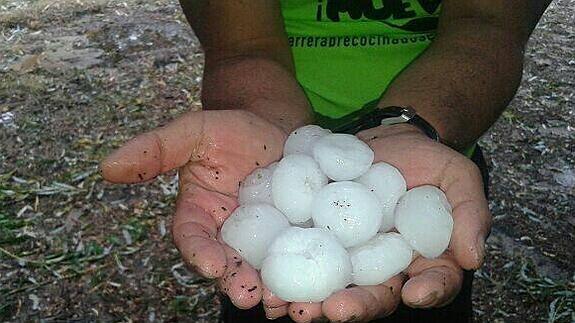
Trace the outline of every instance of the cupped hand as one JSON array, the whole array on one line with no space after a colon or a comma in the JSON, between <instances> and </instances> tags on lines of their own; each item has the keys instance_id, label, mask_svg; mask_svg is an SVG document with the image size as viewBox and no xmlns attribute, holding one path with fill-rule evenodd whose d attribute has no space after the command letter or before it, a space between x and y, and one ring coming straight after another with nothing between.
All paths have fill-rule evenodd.
<instances>
[{"instance_id":1,"label":"cupped hand","mask_svg":"<svg viewBox=\"0 0 575 323\"><path fill-rule=\"evenodd\" d=\"M133 183L146 181L172 169L179 168L180 186L172 229L175 242L185 262L207 278L219 278L220 286L238 308L250 308L262 301L268 318L276 318L288 314L295 322L309 322L317 318L324 317L332 321L366 321L391 314L402 300L407 305L420 308L438 307L448 303L458 294L462 281L462 269L476 269L482 264L484 253L484 241L490 227L490 215L482 187L482 179L476 166L466 157L443 145L432 141L418 130L410 126L377 127L357 134L375 150L375 161L385 161L397 167L403 174L409 188L426 184L438 186L445 192L453 208L454 230L449 249L438 259L417 258L406 271L408 281L399 275L380 285L349 288L336 293L321 303L287 303L276 297L262 286L258 272L241 259L235 251L218 241L219 228L237 205L237 193L240 182L257 167L265 166L280 158L286 134L278 127L250 113L242 111L204 111L188 113L164 127L136 137L108 157L101 165L102 174L107 180L117 183Z\"/></svg>"},{"instance_id":2,"label":"cupped hand","mask_svg":"<svg viewBox=\"0 0 575 323\"><path fill-rule=\"evenodd\" d=\"M173 237L185 263L207 278L218 278L220 287L237 307L244 309L253 307L261 301L263 290L258 272L248 264L233 250L218 240L219 229L225 220L237 206L237 195L240 182L256 168L266 166L281 157L286 134L278 127L246 111L232 110L189 112L167 125L136 137L106 158L101 165L102 174L106 180L116 183L134 183L146 181L173 169L178 169L180 185L172 228Z\"/></svg>"},{"instance_id":3,"label":"cupped hand","mask_svg":"<svg viewBox=\"0 0 575 323\"><path fill-rule=\"evenodd\" d=\"M287 305L286 312L297 322L309 322L323 316L331 321L342 322L364 322L391 314L401 301L413 308L432 308L447 305L456 297L461 287L463 278L463 269L476 269L481 266L484 256L484 242L491 226L491 218L483 188L482 178L479 170L473 162L463 155L440 143L434 142L413 126L407 125L373 128L359 133L358 137L368 143L375 153L375 162L384 161L398 168L406 179L408 189L422 185L435 185L444 191L453 209L454 228L448 250L441 256L435 259L416 258L405 272L378 286L357 286L337 292L321 303L294 303Z\"/></svg>"}]
</instances>

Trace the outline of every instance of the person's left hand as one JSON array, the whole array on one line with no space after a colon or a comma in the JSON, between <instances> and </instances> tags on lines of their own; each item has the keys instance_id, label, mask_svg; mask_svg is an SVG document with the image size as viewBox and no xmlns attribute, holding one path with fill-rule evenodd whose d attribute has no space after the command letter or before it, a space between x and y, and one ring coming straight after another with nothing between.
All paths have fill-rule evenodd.
<instances>
[{"instance_id":1,"label":"person's left hand","mask_svg":"<svg viewBox=\"0 0 575 323\"><path fill-rule=\"evenodd\" d=\"M408 189L427 184L436 186L443 190L453 208L454 227L448 250L437 259L416 258L402 276L398 275L384 283L376 286L359 286L346 289L337 292L321 303L285 303L268 293L264 293L264 307L269 318L276 318L288 314L295 322L309 322L322 317L339 322L363 322L392 314L401 300L412 308L433 308L447 305L458 295L463 279L463 269L476 269L481 266L484 256L484 242L490 229L491 219L480 173L476 165L465 156L440 143L431 140L415 127L408 125L373 128L359 133L358 137L368 143L375 153L375 162L384 161L398 168L406 179Z\"/></svg>"}]
</instances>

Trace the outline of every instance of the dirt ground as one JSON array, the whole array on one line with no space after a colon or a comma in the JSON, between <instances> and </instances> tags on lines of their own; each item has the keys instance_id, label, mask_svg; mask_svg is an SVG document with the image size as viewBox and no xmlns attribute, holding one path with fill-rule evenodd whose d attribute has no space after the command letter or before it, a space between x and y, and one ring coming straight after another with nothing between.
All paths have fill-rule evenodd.
<instances>
[{"instance_id":1,"label":"dirt ground","mask_svg":"<svg viewBox=\"0 0 575 323\"><path fill-rule=\"evenodd\" d=\"M184 19L176 0L137 1L77 0L0 0L0 321L170 321L215 322L219 312L214 284L185 269L172 243L169 231L176 189L173 174L162 176L152 183L135 186L108 185L96 172L100 159L133 135L167 122L188 109L198 109L203 56L196 39ZM476 274L474 299L476 319L480 322L575 322L575 89L575 0L556 0L536 29L527 49L523 83L511 106L481 141L491 165L491 201L495 227L488 242L488 261Z\"/></svg>"}]
</instances>

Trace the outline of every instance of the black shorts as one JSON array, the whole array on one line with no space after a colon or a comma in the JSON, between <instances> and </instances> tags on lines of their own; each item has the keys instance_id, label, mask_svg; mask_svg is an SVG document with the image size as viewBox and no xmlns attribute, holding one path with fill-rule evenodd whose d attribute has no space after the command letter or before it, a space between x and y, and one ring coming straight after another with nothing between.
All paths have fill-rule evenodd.
<instances>
[{"instance_id":1,"label":"black shorts","mask_svg":"<svg viewBox=\"0 0 575 323\"><path fill-rule=\"evenodd\" d=\"M396 322L416 322L435 323L458 322L471 322L473 312L471 295L472 289L473 275L473 271L464 271L464 277L463 284L460 292L453 302L448 305L441 308L433 309L414 309L401 304L393 314L384 318L372 321L389 323ZM221 322L230 323L248 323L271 322L282 323L293 322L288 316L273 320L266 319L264 310L261 304L249 310L241 310L235 307L227 297L222 297L222 313ZM478 145L471 159L479 168L483 178L485 194L488 196L488 169L483 155L481 150Z\"/></svg>"}]
</instances>

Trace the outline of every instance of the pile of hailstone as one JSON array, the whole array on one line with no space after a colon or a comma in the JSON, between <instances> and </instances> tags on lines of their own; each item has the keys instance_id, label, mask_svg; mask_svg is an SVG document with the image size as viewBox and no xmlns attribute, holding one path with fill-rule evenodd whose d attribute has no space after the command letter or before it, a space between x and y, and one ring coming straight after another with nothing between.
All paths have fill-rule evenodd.
<instances>
[{"instance_id":1,"label":"pile of hailstone","mask_svg":"<svg viewBox=\"0 0 575 323\"><path fill-rule=\"evenodd\" d=\"M242 255L243 259L260 271L263 284L282 300L293 302L322 301L333 293L350 285L373 285L382 283L407 268L414 257L414 251L427 258L437 257L448 247L453 226L451 208L443 192L434 186L419 186L406 191L406 182L398 169L384 162L373 163L374 153L367 144L352 135L337 134L312 124L293 131L285 142L283 159L264 168L257 169L242 182L239 191L239 206L224 223L221 232L223 240Z\"/></svg>"}]
</instances>

